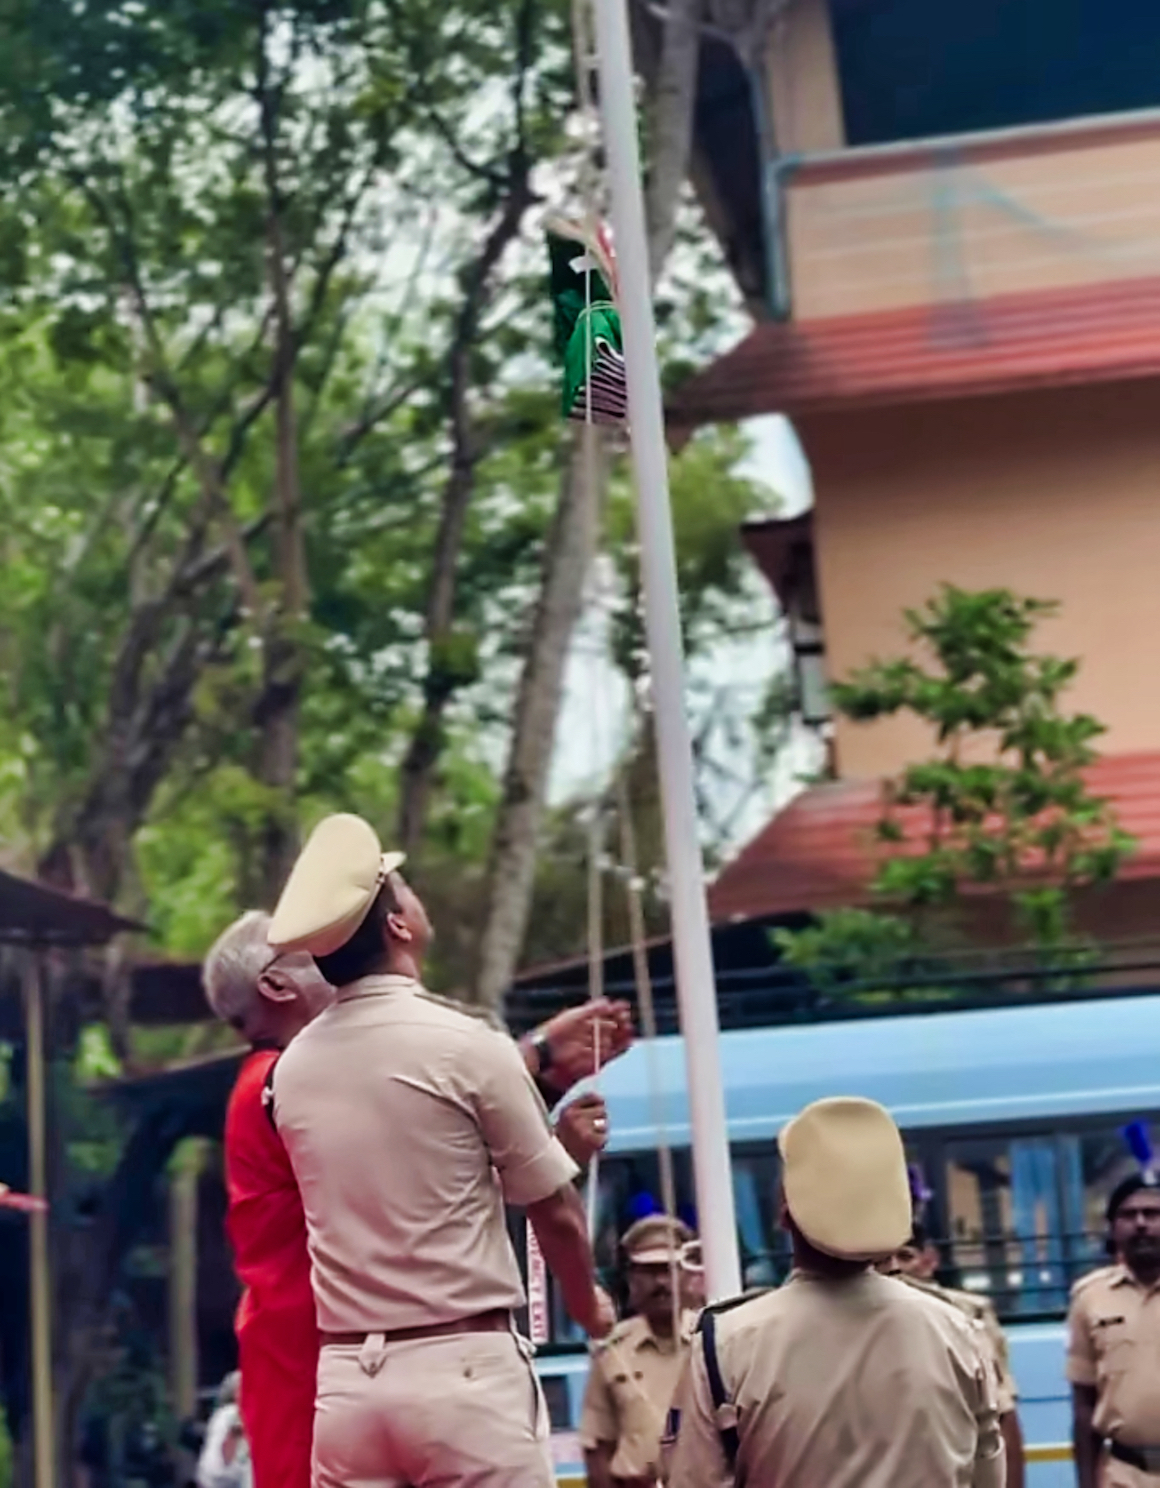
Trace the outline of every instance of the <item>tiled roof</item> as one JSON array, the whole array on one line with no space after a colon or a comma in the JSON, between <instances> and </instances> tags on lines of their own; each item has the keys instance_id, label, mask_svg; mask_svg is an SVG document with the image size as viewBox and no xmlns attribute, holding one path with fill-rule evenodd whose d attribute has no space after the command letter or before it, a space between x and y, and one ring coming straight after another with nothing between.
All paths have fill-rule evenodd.
<instances>
[{"instance_id":1,"label":"tiled roof","mask_svg":"<svg viewBox=\"0 0 1160 1488\"><path fill-rule=\"evenodd\" d=\"M710 913L715 923L759 918L868 902L868 884L876 864L872 834L881 806L881 781L851 780L826 783L806 790L780 812L720 875L709 892ZM1112 802L1122 827L1137 839L1136 849L1121 871L1121 879L1160 877L1160 752L1104 756L1086 772L1090 790ZM920 812L908 812L910 829L921 819Z\"/></svg>"},{"instance_id":2,"label":"tiled roof","mask_svg":"<svg viewBox=\"0 0 1160 1488\"><path fill-rule=\"evenodd\" d=\"M799 413L856 405L903 403L1074 382L1118 381L1160 375L1160 276L1100 284L804 322L761 324L731 351L683 383L668 401L668 422L674 435L705 423L736 420L773 412Z\"/></svg>"}]
</instances>

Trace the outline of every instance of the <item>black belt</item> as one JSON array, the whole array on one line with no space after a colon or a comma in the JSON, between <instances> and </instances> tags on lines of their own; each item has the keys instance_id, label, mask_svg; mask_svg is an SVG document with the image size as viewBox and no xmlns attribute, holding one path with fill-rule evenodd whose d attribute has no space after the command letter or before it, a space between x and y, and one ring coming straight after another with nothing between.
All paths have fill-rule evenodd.
<instances>
[{"instance_id":1,"label":"black belt","mask_svg":"<svg viewBox=\"0 0 1160 1488\"><path fill-rule=\"evenodd\" d=\"M1135 1448L1109 1440L1107 1447L1111 1457L1143 1472L1151 1474L1160 1474L1160 1447Z\"/></svg>"},{"instance_id":2,"label":"black belt","mask_svg":"<svg viewBox=\"0 0 1160 1488\"><path fill-rule=\"evenodd\" d=\"M384 1331L382 1335L386 1343L438 1338L469 1333L507 1332L512 1328L511 1313L503 1309L495 1309L484 1313L445 1323L411 1327ZM321 1331L321 1345L339 1345L354 1346L363 1344L370 1335L366 1332L335 1332Z\"/></svg>"}]
</instances>

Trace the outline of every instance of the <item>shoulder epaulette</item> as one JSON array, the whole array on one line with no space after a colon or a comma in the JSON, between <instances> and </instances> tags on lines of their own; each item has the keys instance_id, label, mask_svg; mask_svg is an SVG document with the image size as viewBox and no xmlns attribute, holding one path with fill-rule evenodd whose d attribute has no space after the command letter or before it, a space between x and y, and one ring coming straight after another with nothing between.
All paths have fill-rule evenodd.
<instances>
[{"instance_id":1,"label":"shoulder epaulette","mask_svg":"<svg viewBox=\"0 0 1160 1488\"><path fill-rule=\"evenodd\" d=\"M1080 1277L1072 1284L1070 1294L1074 1298L1094 1282L1106 1279L1117 1270L1117 1265L1104 1265Z\"/></svg>"},{"instance_id":2,"label":"shoulder epaulette","mask_svg":"<svg viewBox=\"0 0 1160 1488\"><path fill-rule=\"evenodd\" d=\"M732 1298L708 1305L702 1311L696 1328L701 1340L703 1362L713 1410L713 1415L723 1455L730 1470L735 1472L740 1446L740 1416L736 1405L731 1396L722 1371L717 1344L717 1321L719 1317L765 1294L772 1289L765 1288L753 1290Z\"/></svg>"},{"instance_id":3,"label":"shoulder epaulette","mask_svg":"<svg viewBox=\"0 0 1160 1488\"><path fill-rule=\"evenodd\" d=\"M768 1287L751 1289L736 1296L706 1305L699 1314L696 1327L696 1332L703 1332L707 1316L717 1317L723 1315L776 1289Z\"/></svg>"},{"instance_id":4,"label":"shoulder epaulette","mask_svg":"<svg viewBox=\"0 0 1160 1488\"><path fill-rule=\"evenodd\" d=\"M484 1024L496 1031L506 1032L505 1025L493 1010L477 1004L470 1004L451 997L432 992L420 986L414 994L422 999L458 1013Z\"/></svg>"},{"instance_id":5,"label":"shoulder epaulette","mask_svg":"<svg viewBox=\"0 0 1160 1488\"><path fill-rule=\"evenodd\" d=\"M590 1341L590 1351L593 1356L597 1356L628 1338L633 1330L636 1318L630 1318L619 1321L604 1338Z\"/></svg>"},{"instance_id":6,"label":"shoulder epaulette","mask_svg":"<svg viewBox=\"0 0 1160 1488\"><path fill-rule=\"evenodd\" d=\"M961 1315L966 1314L977 1320L979 1310L970 1294L953 1290L929 1279L907 1275L903 1273L894 1278L910 1289L939 1302Z\"/></svg>"}]
</instances>

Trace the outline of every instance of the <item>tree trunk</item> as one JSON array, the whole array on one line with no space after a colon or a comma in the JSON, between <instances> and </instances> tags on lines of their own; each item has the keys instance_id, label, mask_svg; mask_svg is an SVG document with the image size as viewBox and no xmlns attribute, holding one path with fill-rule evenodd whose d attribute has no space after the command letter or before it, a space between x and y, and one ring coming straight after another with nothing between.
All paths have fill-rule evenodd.
<instances>
[{"instance_id":1,"label":"tree trunk","mask_svg":"<svg viewBox=\"0 0 1160 1488\"><path fill-rule=\"evenodd\" d=\"M428 656L421 714L402 763L397 845L412 858L417 854L427 821L435 773L444 746L444 718L448 702L465 682L472 679L474 662L470 638L456 636L455 625L457 578L467 513L473 492L476 466L483 452L482 438L471 409L471 352L493 289L494 274L507 247L518 235L525 214L532 203L531 162L520 142L510 156L503 208L465 277L464 298L456 320L449 352L447 406L452 448L450 470L444 490L425 628Z\"/></svg>"},{"instance_id":2,"label":"tree trunk","mask_svg":"<svg viewBox=\"0 0 1160 1488\"><path fill-rule=\"evenodd\" d=\"M262 688L253 715L258 734L257 778L271 790L257 846L257 863L252 879L253 893L264 908L272 909L292 868L298 849L295 808L298 755L298 730L303 661L298 644L283 633L278 621L264 644Z\"/></svg>"},{"instance_id":3,"label":"tree trunk","mask_svg":"<svg viewBox=\"0 0 1160 1488\"><path fill-rule=\"evenodd\" d=\"M582 608L584 587L595 553L607 470L607 440L595 425L577 429L561 486L560 498L543 563L542 582L517 701L511 750L491 853L482 928L472 999L493 1008L499 1005L515 971L524 940L532 894L538 831L543 808L570 641Z\"/></svg>"},{"instance_id":4,"label":"tree trunk","mask_svg":"<svg viewBox=\"0 0 1160 1488\"><path fill-rule=\"evenodd\" d=\"M273 498L273 547L279 594L267 615L263 647L263 682L254 713L259 735L257 775L272 794L259 845L259 880L262 905L272 908L291 869L298 847L295 813L300 703L306 660L300 631L308 612L307 565L302 527L298 434L294 392L297 351L283 223L284 204L278 176L278 101L266 78L266 33L263 25L259 43L259 88L264 171L268 217L268 257L275 323L275 374L272 380L276 430L275 471Z\"/></svg>"},{"instance_id":5,"label":"tree trunk","mask_svg":"<svg viewBox=\"0 0 1160 1488\"><path fill-rule=\"evenodd\" d=\"M462 385L453 378L453 387L462 386L462 416L456 419L455 451L452 468L445 487L426 620L428 659L421 717L415 728L402 765L398 834L399 848L413 858L421 842L429 810L435 769L444 745L443 719L446 707L462 679L455 666L453 627L457 572L468 508L473 490L478 451L466 407L466 344Z\"/></svg>"},{"instance_id":6,"label":"tree trunk","mask_svg":"<svg viewBox=\"0 0 1160 1488\"><path fill-rule=\"evenodd\" d=\"M659 275L673 244L681 188L688 170L692 141L700 40L701 0L669 0L662 25L660 53L651 83L647 108L650 151L646 197L646 213L650 268L654 282Z\"/></svg>"}]
</instances>

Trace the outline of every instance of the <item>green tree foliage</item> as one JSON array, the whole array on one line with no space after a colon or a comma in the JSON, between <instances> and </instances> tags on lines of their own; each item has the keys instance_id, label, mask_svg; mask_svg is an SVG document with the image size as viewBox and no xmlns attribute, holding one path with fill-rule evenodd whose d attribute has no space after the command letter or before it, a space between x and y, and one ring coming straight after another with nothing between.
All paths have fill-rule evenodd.
<instances>
[{"instance_id":1,"label":"green tree foliage","mask_svg":"<svg viewBox=\"0 0 1160 1488\"><path fill-rule=\"evenodd\" d=\"M154 950L195 958L234 912L269 897L294 832L330 809L360 809L391 839L408 789L404 763L415 740L430 750L419 862L440 934L435 981L461 986L498 797L496 774L567 438L559 423L540 242L533 241L537 198L565 187L571 90L569 12L561 0L465 0L441 9L405 0L35 0L14 0L0 19L0 844L27 869L112 900L148 921ZM54 1050L61 1413L69 1430L103 1364L120 1218L95 1195L126 1156L123 1126L97 1114L92 1079L196 1052L185 1032L118 1027L111 998L109 1027ZM743 607L743 570L732 522L757 499L729 477L739 443L713 435L681 457L675 482L692 645L728 628L726 593ZM712 332L713 298L696 272L664 290L666 355L688 355ZM567 837L551 870L583 883L582 856ZM431 597L439 575L451 583L447 607L433 624ZM618 559L629 535L623 506L613 529Z\"/></svg>"},{"instance_id":2,"label":"green tree foliage","mask_svg":"<svg viewBox=\"0 0 1160 1488\"><path fill-rule=\"evenodd\" d=\"M1105 729L1092 715L1067 712L1063 700L1079 663L1037 652L1030 645L1037 622L1055 612L1056 605L1000 589L970 592L948 585L921 609L905 611L907 628L918 655L873 662L833 688L834 703L848 719L864 723L907 712L928 726L936 752L886 783L876 833L882 856L872 887L877 897L908 912L908 920L861 910L820 915L818 926L801 932L779 932L778 941L790 962L816 968L822 980L835 971L881 978L896 957L920 947L922 926L929 926L970 887L1008 896L1027 939L1043 951L1063 951L1071 944L1070 901L1075 890L1112 880L1133 845L1108 802L1090 792L1083 771L1096 757L1095 742Z\"/></svg>"},{"instance_id":3,"label":"green tree foliage","mask_svg":"<svg viewBox=\"0 0 1160 1488\"><path fill-rule=\"evenodd\" d=\"M51 875L142 906L132 843L147 821L164 838L164 818L191 793L220 801L229 861L214 876L245 901L270 896L263 866L272 829L318 791L333 793L368 754L386 757L418 703L422 631L449 457L449 347L461 331L462 302L505 188L501 169L516 140L531 162L559 136L567 107L560 64L567 20L561 9L477 4L438 14L403 5L92 6L79 15L51 1L37 10L27 43L45 76L65 77L50 108L41 88L7 97L28 143L1 217L14 243L0 374L5 389L0 629L9 704L0 723L6 818ZM432 675L449 696L476 682L513 622L512 593L530 582L551 486L538 491L535 465L550 444L548 402L503 382L508 357L537 343L536 324L505 325L527 296L519 284L469 329L466 395L487 401L454 630L431 651ZM296 715L291 781L263 757L271 717L288 699ZM509 438L528 456L495 456Z\"/></svg>"},{"instance_id":4,"label":"green tree foliage","mask_svg":"<svg viewBox=\"0 0 1160 1488\"><path fill-rule=\"evenodd\" d=\"M408 786L399 771L417 738L434 756L419 864L423 886L457 925L471 910L496 803L494 779L558 487L562 447L540 243L524 216L466 325L463 315L519 162L567 181L566 124L572 101L567 7L474 0L444 12L405 3L96 5L29 6L0 106L13 156L0 202L0 245L7 293L0 299L0 648L0 836L49 876L113 899L148 921L158 947L195 956L237 907L271 897L271 840L337 806L360 807L392 838ZM730 474L741 442L729 433L695 441L673 467L688 644L702 655L756 603L734 523L762 497ZM666 359L704 352L727 301L704 270L703 233L689 228L659 298ZM449 624L429 637L429 607L456 453L456 409L469 415L470 489L454 559ZM629 490L618 485L608 531L624 589L623 654L637 645ZM278 705L293 710L293 779L270 766L265 738ZM702 685L694 705L713 730L742 727ZM277 262L287 271L291 334L280 337ZM462 966L446 937L442 978L454 985ZM293 424L293 480L287 485L286 415Z\"/></svg>"}]
</instances>

